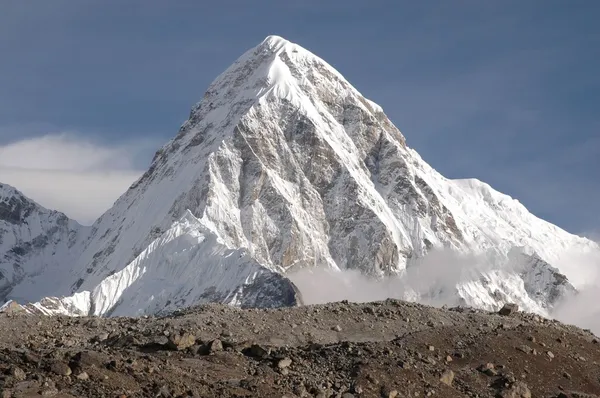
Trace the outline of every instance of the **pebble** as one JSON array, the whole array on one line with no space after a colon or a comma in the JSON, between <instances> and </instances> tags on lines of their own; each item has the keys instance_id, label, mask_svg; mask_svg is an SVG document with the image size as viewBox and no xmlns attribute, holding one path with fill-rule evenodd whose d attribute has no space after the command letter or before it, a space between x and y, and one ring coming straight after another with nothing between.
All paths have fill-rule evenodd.
<instances>
[{"instance_id":1,"label":"pebble","mask_svg":"<svg viewBox=\"0 0 600 398\"><path fill-rule=\"evenodd\" d=\"M292 360L291 359L286 357L286 358L281 359L277 364L278 368L283 369L288 367L292 364Z\"/></svg>"},{"instance_id":2,"label":"pebble","mask_svg":"<svg viewBox=\"0 0 600 398\"><path fill-rule=\"evenodd\" d=\"M440 378L440 382L449 386L451 386L454 378L454 373L453 371L448 369L443 372Z\"/></svg>"}]
</instances>

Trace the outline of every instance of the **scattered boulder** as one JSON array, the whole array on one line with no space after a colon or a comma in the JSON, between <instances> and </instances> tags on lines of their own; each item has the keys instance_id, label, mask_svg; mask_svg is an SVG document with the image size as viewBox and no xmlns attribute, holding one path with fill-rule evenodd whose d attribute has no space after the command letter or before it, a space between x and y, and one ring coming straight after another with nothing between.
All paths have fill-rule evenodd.
<instances>
[{"instance_id":1,"label":"scattered boulder","mask_svg":"<svg viewBox=\"0 0 600 398\"><path fill-rule=\"evenodd\" d=\"M26 373L20 368L16 366L14 366L10 369L10 373L9 374L17 381L22 381L26 379Z\"/></svg>"},{"instance_id":2,"label":"scattered boulder","mask_svg":"<svg viewBox=\"0 0 600 398\"><path fill-rule=\"evenodd\" d=\"M518 312L518 305L514 303L507 303L497 312L501 315L504 316L508 316Z\"/></svg>"},{"instance_id":3,"label":"scattered boulder","mask_svg":"<svg viewBox=\"0 0 600 398\"><path fill-rule=\"evenodd\" d=\"M94 340L98 342L103 342L109 339L109 334L105 332L104 332L97 335Z\"/></svg>"},{"instance_id":4,"label":"scattered boulder","mask_svg":"<svg viewBox=\"0 0 600 398\"><path fill-rule=\"evenodd\" d=\"M247 355L249 356L258 358L262 358L266 357L270 355L270 349L257 344L253 344L248 348L242 351Z\"/></svg>"},{"instance_id":5,"label":"scattered boulder","mask_svg":"<svg viewBox=\"0 0 600 398\"><path fill-rule=\"evenodd\" d=\"M57 375L64 376L68 376L72 374L72 369L66 363L57 361L53 362L50 366L50 371L56 374Z\"/></svg>"},{"instance_id":6,"label":"scattered boulder","mask_svg":"<svg viewBox=\"0 0 600 398\"><path fill-rule=\"evenodd\" d=\"M525 383L521 381L517 381L508 389L502 392L500 395L503 398L531 398L532 396L531 392L528 387Z\"/></svg>"},{"instance_id":7,"label":"scattered boulder","mask_svg":"<svg viewBox=\"0 0 600 398\"><path fill-rule=\"evenodd\" d=\"M283 369L288 367L292 364L292 360L291 359L286 357L278 361L277 366L279 369Z\"/></svg>"},{"instance_id":8,"label":"scattered boulder","mask_svg":"<svg viewBox=\"0 0 600 398\"><path fill-rule=\"evenodd\" d=\"M477 370L489 376L496 376L498 373L495 368L495 365L491 363L487 363L480 366L479 366Z\"/></svg>"},{"instance_id":9,"label":"scattered boulder","mask_svg":"<svg viewBox=\"0 0 600 398\"><path fill-rule=\"evenodd\" d=\"M516 347L517 350L527 354L530 354L534 352L534 349L526 345L523 345Z\"/></svg>"},{"instance_id":10,"label":"scattered boulder","mask_svg":"<svg viewBox=\"0 0 600 398\"><path fill-rule=\"evenodd\" d=\"M210 353L214 353L219 351L223 351L223 344L221 340L217 339L214 339L209 345L209 351Z\"/></svg>"},{"instance_id":11,"label":"scattered boulder","mask_svg":"<svg viewBox=\"0 0 600 398\"><path fill-rule=\"evenodd\" d=\"M168 349L179 351L187 349L195 344L196 340L195 336L189 333L185 332L179 332L181 333L170 334L168 337L168 341L166 345Z\"/></svg>"},{"instance_id":12,"label":"scattered boulder","mask_svg":"<svg viewBox=\"0 0 600 398\"><path fill-rule=\"evenodd\" d=\"M448 386L451 386L455 376L453 371L448 369L443 372L440 378L440 382Z\"/></svg>"}]
</instances>

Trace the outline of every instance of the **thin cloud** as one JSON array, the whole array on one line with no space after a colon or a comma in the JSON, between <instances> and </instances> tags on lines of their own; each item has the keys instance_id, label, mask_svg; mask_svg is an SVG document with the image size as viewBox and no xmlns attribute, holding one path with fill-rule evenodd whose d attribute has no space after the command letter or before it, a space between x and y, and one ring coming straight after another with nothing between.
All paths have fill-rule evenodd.
<instances>
[{"instance_id":1,"label":"thin cloud","mask_svg":"<svg viewBox=\"0 0 600 398\"><path fill-rule=\"evenodd\" d=\"M138 158L140 152L147 150L149 144L135 145L118 145L112 146L96 143L75 134L60 133L20 140L0 147L0 181L12 185L45 207L61 211L84 224L90 224L113 204L142 173L144 168L135 166L132 159Z\"/></svg>"},{"instance_id":2,"label":"thin cloud","mask_svg":"<svg viewBox=\"0 0 600 398\"><path fill-rule=\"evenodd\" d=\"M129 150L125 147L108 147L99 145L70 134L62 133L42 136L22 140L0 147L0 168L13 168L35 170L85 171L102 169L117 170L125 170L133 168L128 154Z\"/></svg>"}]
</instances>

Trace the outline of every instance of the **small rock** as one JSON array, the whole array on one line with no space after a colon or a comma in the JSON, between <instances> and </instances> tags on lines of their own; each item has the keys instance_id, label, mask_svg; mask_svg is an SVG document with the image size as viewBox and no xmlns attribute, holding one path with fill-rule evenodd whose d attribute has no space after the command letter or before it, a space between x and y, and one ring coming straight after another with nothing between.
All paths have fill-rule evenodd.
<instances>
[{"instance_id":1,"label":"small rock","mask_svg":"<svg viewBox=\"0 0 600 398\"><path fill-rule=\"evenodd\" d=\"M288 367L292 364L292 360L289 358L283 358L277 363L277 367L280 369L283 369Z\"/></svg>"},{"instance_id":2,"label":"small rock","mask_svg":"<svg viewBox=\"0 0 600 398\"><path fill-rule=\"evenodd\" d=\"M521 382L522 381L517 381L507 390L501 393L501 398L532 398L531 392L525 383Z\"/></svg>"},{"instance_id":3,"label":"small rock","mask_svg":"<svg viewBox=\"0 0 600 398\"><path fill-rule=\"evenodd\" d=\"M173 350L177 350L178 351L186 349L194 345L195 343L195 336L189 333L184 332L182 333L171 334L168 339L167 347Z\"/></svg>"},{"instance_id":4,"label":"small rock","mask_svg":"<svg viewBox=\"0 0 600 398\"><path fill-rule=\"evenodd\" d=\"M443 372L440 378L440 382L449 386L451 386L454 378L454 373L453 371L448 369Z\"/></svg>"},{"instance_id":5,"label":"small rock","mask_svg":"<svg viewBox=\"0 0 600 398\"><path fill-rule=\"evenodd\" d=\"M294 388L294 393L299 396L301 397L305 397L308 393L308 392L304 384L300 384Z\"/></svg>"},{"instance_id":6,"label":"small rock","mask_svg":"<svg viewBox=\"0 0 600 398\"><path fill-rule=\"evenodd\" d=\"M335 326L331 329L337 332L341 332L342 331L342 327L341 329L340 325L337 325Z\"/></svg>"},{"instance_id":7,"label":"small rock","mask_svg":"<svg viewBox=\"0 0 600 398\"><path fill-rule=\"evenodd\" d=\"M72 370L71 369L66 363L62 362L54 362L50 367L51 372L61 376L68 376L72 374Z\"/></svg>"},{"instance_id":8,"label":"small rock","mask_svg":"<svg viewBox=\"0 0 600 398\"><path fill-rule=\"evenodd\" d=\"M552 359L555 357L553 353L551 351L547 351L546 353L549 358Z\"/></svg>"},{"instance_id":9,"label":"small rock","mask_svg":"<svg viewBox=\"0 0 600 398\"><path fill-rule=\"evenodd\" d=\"M76 377L77 379L82 380L88 380L89 378L89 377L88 373L84 372L80 372Z\"/></svg>"},{"instance_id":10,"label":"small rock","mask_svg":"<svg viewBox=\"0 0 600 398\"><path fill-rule=\"evenodd\" d=\"M268 356L270 354L270 350L265 348L257 344L253 344L246 350L245 351L246 354L253 357L258 357L260 358Z\"/></svg>"},{"instance_id":11,"label":"small rock","mask_svg":"<svg viewBox=\"0 0 600 398\"><path fill-rule=\"evenodd\" d=\"M533 351L534 350L530 347L526 345L522 345L518 347L515 348L518 350L522 352L527 354L531 354Z\"/></svg>"},{"instance_id":12,"label":"small rock","mask_svg":"<svg viewBox=\"0 0 600 398\"><path fill-rule=\"evenodd\" d=\"M570 380L572 377L569 373L565 372L563 373L563 377Z\"/></svg>"},{"instance_id":13,"label":"small rock","mask_svg":"<svg viewBox=\"0 0 600 398\"><path fill-rule=\"evenodd\" d=\"M500 315L507 316L512 314L518 312L518 305L514 303L506 303L498 312Z\"/></svg>"},{"instance_id":14,"label":"small rock","mask_svg":"<svg viewBox=\"0 0 600 398\"><path fill-rule=\"evenodd\" d=\"M428 348L429 351L435 351L435 347L431 345L429 345Z\"/></svg>"},{"instance_id":15,"label":"small rock","mask_svg":"<svg viewBox=\"0 0 600 398\"><path fill-rule=\"evenodd\" d=\"M495 370L495 368L494 364L490 363L485 363L487 364L481 365L478 369L479 371L489 376L495 376L499 373Z\"/></svg>"},{"instance_id":16,"label":"small rock","mask_svg":"<svg viewBox=\"0 0 600 398\"><path fill-rule=\"evenodd\" d=\"M223 351L223 345L221 340L217 339L216 339L212 341L209 346L209 351L212 353L220 351Z\"/></svg>"},{"instance_id":17,"label":"small rock","mask_svg":"<svg viewBox=\"0 0 600 398\"><path fill-rule=\"evenodd\" d=\"M16 381L23 381L26 379L26 375L24 371L20 368L15 366L16 367L12 367L10 371L10 375L12 375Z\"/></svg>"},{"instance_id":18,"label":"small rock","mask_svg":"<svg viewBox=\"0 0 600 398\"><path fill-rule=\"evenodd\" d=\"M399 394L397 390L393 390L391 391L387 394L387 398L394 398L398 397L398 393Z\"/></svg>"},{"instance_id":19,"label":"small rock","mask_svg":"<svg viewBox=\"0 0 600 398\"><path fill-rule=\"evenodd\" d=\"M453 360L453 359L449 354L448 357L447 355L445 359L446 361L447 362L452 362Z\"/></svg>"},{"instance_id":20,"label":"small rock","mask_svg":"<svg viewBox=\"0 0 600 398\"><path fill-rule=\"evenodd\" d=\"M102 342L108 340L109 336L109 334L105 332L97 335L95 339L98 342Z\"/></svg>"}]
</instances>

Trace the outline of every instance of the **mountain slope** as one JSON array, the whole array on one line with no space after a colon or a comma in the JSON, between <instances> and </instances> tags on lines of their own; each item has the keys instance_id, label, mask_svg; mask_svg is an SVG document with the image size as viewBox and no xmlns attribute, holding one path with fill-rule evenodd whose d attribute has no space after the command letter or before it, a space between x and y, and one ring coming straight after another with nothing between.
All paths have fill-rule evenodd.
<instances>
[{"instance_id":1,"label":"mountain slope","mask_svg":"<svg viewBox=\"0 0 600 398\"><path fill-rule=\"evenodd\" d=\"M34 305L43 313L54 314L58 313L102 316L141 315L171 312L182 307L211 302L247 307L267 308L298 305L302 302L294 286L288 279L261 266L242 251L228 249L189 212L176 222L124 268L105 279L91 291L83 291L65 299L55 301L59 304L52 308L42 303Z\"/></svg>"},{"instance_id":2,"label":"mountain slope","mask_svg":"<svg viewBox=\"0 0 600 398\"><path fill-rule=\"evenodd\" d=\"M287 273L308 267L357 270L369 276L401 276L432 250L447 249L457 253L483 255L493 268L482 277L472 274L449 288L455 301L489 307L505 301L516 301L529 310L545 313L563 293L573 291L559 264L567 251L583 252L599 249L593 242L568 233L530 214L520 203L476 180L448 180L435 171L407 146L404 137L377 105L365 98L332 67L302 47L272 35L247 52L213 82L175 138L157 152L148 171L104 214L78 244L77 261L56 286L54 296L90 292L106 285L107 302L116 303L131 286L111 287L110 278L126 271L158 239L169 231L188 212L226 248L243 250L267 272ZM529 259L540 259L538 264L515 271L510 254L516 251ZM548 286L557 286L558 294L532 294L539 291L547 292ZM143 307L129 307L124 315L147 311ZM234 281L222 291L236 291L239 281ZM36 301L47 295L32 294L26 300ZM178 296L176 286L164 295ZM171 266L188 268L186 262L177 262ZM41 273L32 283L38 284L45 276ZM416 298L431 293L416 291ZM109 314L114 308L105 308L101 313ZM200 287L193 297L202 295Z\"/></svg>"},{"instance_id":3,"label":"mountain slope","mask_svg":"<svg viewBox=\"0 0 600 398\"><path fill-rule=\"evenodd\" d=\"M37 295L42 296L56 294L53 284L71 271L71 267L76 257L76 245L79 238L86 233L86 228L69 219L62 213L46 209L26 197L13 187L0 183L0 302L4 302L8 293L14 298L20 300L30 300ZM31 275L43 275L44 283L32 283Z\"/></svg>"}]
</instances>

